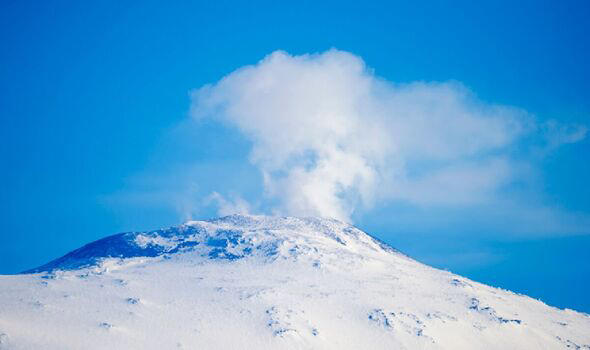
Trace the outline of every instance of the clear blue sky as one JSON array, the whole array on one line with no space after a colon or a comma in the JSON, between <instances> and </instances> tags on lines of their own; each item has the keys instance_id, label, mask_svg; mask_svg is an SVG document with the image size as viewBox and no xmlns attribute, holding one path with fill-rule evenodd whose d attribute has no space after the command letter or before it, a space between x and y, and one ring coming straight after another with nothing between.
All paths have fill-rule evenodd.
<instances>
[{"instance_id":1,"label":"clear blue sky","mask_svg":"<svg viewBox=\"0 0 590 350\"><path fill-rule=\"evenodd\" d=\"M337 48L359 55L383 79L400 83L416 81L460 81L484 101L520 107L541 119L590 126L590 5L585 1L469 2L425 2L411 6L386 2L300 2L296 5L281 5L277 2L165 2L144 1L133 4L112 1L90 2L77 1L33 2L7 0L0 5L0 150L1 164L0 217L4 226L0 234L0 273L13 273L35 267L93 240L118 232L156 228L181 222L178 212L169 202L168 187L185 180L181 164L190 162L198 171L189 173L197 185L195 200L212 191L233 190L251 201L261 189L259 172L247 161L250 143L237 131L209 120L179 133L187 122L191 90L216 81L239 67L255 63L278 48L297 55ZM483 282L530 295L556 306L590 312L590 227L582 225L570 230L544 229L503 222L502 214L487 215L489 208L417 208L389 203L356 217L354 223L420 260ZM562 146L534 162L536 195L523 200L551 206L586 224L590 209L590 139ZM213 208L202 208L202 218L216 215ZM131 199L121 200L121 194L142 192Z\"/></svg>"}]
</instances>

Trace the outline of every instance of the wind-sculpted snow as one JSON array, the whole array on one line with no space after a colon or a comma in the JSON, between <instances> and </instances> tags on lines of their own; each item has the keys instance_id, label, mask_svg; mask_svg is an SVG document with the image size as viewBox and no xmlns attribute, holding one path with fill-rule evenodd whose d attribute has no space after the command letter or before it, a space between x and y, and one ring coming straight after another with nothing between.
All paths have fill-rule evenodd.
<instances>
[{"instance_id":1,"label":"wind-sculpted snow","mask_svg":"<svg viewBox=\"0 0 590 350\"><path fill-rule=\"evenodd\" d=\"M573 311L556 309L531 298L480 284L456 275L420 264L352 226L334 220L310 218L282 218L255 216L230 216L214 220L189 222L180 226L156 231L118 234L89 244L33 271L38 273L0 277L0 349L590 349L590 316Z\"/></svg>"}]
</instances>

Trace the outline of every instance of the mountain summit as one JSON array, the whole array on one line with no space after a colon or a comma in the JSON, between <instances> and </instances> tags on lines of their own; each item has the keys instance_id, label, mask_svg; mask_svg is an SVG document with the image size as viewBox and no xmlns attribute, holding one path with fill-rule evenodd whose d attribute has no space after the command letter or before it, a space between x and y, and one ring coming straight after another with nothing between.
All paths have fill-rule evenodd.
<instances>
[{"instance_id":1,"label":"mountain summit","mask_svg":"<svg viewBox=\"0 0 590 350\"><path fill-rule=\"evenodd\" d=\"M560 310L528 297L488 286L419 263L352 226L332 219L252 216L235 215L207 221L192 221L179 226L154 231L117 234L91 243L47 264L21 275L0 276L0 349L369 349L590 349L590 316L570 310Z\"/></svg>"},{"instance_id":2,"label":"mountain summit","mask_svg":"<svg viewBox=\"0 0 590 350\"><path fill-rule=\"evenodd\" d=\"M207 221L191 221L179 226L147 232L133 232L116 234L91 243L47 264L24 273L47 272L55 270L69 270L98 265L106 259L116 258L123 259L139 257L160 257L169 258L176 255L190 253L187 257L221 260L255 259L269 262L278 259L315 259L317 263L326 256L330 255L352 260L360 255L369 256L385 252L392 253L397 252L387 245L352 226L333 219L281 217L274 217L243 215L233 215Z\"/></svg>"}]
</instances>

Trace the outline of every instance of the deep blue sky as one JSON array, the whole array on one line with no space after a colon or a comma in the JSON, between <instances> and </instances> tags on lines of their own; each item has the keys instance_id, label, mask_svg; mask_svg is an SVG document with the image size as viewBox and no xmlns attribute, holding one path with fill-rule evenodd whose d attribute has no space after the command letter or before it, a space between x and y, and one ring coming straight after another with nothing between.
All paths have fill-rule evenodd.
<instances>
[{"instance_id":1,"label":"deep blue sky","mask_svg":"<svg viewBox=\"0 0 590 350\"><path fill-rule=\"evenodd\" d=\"M261 189L256 172L247 162L248 144L237 132L212 123L198 125L190 141L173 136L187 117L190 90L215 81L237 68L254 63L278 48L294 54L321 52L333 47L359 55L380 77L397 82L457 80L466 85L483 100L520 107L541 118L590 125L590 5L586 1L546 2L542 1L500 2L426 2L412 6L389 3L300 2L291 6L270 2L136 2L41 2L3 1L0 7L0 150L1 164L0 217L4 226L0 234L0 273L14 273L37 266L86 243L112 233L161 227L182 221L173 207L157 205L157 195L143 204L140 199L120 203L115 195L154 185L141 180L144 173L174 173L185 159L200 167L202 173L195 179L203 193L234 185L247 195ZM536 235L504 227L496 234L497 227L472 219L470 210L452 212L443 224L436 220L426 225L433 212L418 213L387 205L357 219L356 224L420 260L465 275L479 281L531 295L556 306L590 311L590 227L573 235L566 232L546 232ZM539 189L543 202L583 216L590 214L590 142L587 138L575 144L564 146L539 161ZM395 217L405 216L411 218L396 226ZM214 216L214 210L203 209L203 217Z\"/></svg>"}]
</instances>

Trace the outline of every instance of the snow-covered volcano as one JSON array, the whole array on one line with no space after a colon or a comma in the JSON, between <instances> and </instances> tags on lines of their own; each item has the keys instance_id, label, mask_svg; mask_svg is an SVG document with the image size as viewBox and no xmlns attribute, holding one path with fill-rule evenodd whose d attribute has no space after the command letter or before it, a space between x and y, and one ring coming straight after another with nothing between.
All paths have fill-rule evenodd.
<instances>
[{"instance_id":1,"label":"snow-covered volcano","mask_svg":"<svg viewBox=\"0 0 590 350\"><path fill-rule=\"evenodd\" d=\"M421 264L350 225L329 219L250 216L231 216L209 221L192 221L180 226L149 232L117 234L89 244L47 264L22 275L0 276L0 349L396 349L590 349L590 316L570 310L560 310L528 297L474 282L462 277Z\"/></svg>"}]
</instances>

